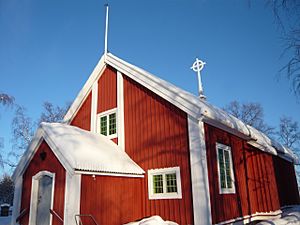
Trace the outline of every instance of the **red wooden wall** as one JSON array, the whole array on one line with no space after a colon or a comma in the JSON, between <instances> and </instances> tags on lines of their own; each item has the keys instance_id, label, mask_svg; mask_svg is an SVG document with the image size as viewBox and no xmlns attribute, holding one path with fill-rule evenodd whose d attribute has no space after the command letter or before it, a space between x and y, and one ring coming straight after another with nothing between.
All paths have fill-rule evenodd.
<instances>
[{"instance_id":1,"label":"red wooden wall","mask_svg":"<svg viewBox=\"0 0 300 225\"><path fill-rule=\"evenodd\" d=\"M115 69L109 66L108 65L98 81L98 98L97 113L100 113L117 107L117 73Z\"/></svg>"},{"instance_id":2,"label":"red wooden wall","mask_svg":"<svg viewBox=\"0 0 300 225\"><path fill-rule=\"evenodd\" d=\"M55 173L55 182L54 201L53 208L60 216L62 219L64 216L64 203L65 181L65 174L66 174L65 170L53 153L47 143L43 141L40 146L38 150L31 161L23 176L23 183L21 205L21 211L27 208L29 212L30 205L32 178L35 175L39 172L45 170L50 172ZM20 224L23 225L27 225L29 221L29 213L27 215L22 218ZM41 160L40 154L43 150L47 155L45 161ZM61 225L60 221L58 221L56 217L53 217L53 225Z\"/></svg>"},{"instance_id":3,"label":"red wooden wall","mask_svg":"<svg viewBox=\"0 0 300 225\"><path fill-rule=\"evenodd\" d=\"M211 204L212 221L215 223L241 217L259 212L267 212L279 210L280 208L278 193L272 156L250 146L243 140L226 132L212 126L205 124L205 135L207 151L208 169ZM219 194L219 190L217 166L216 145L217 142L227 145L231 147L234 171L236 194Z\"/></svg>"},{"instance_id":4,"label":"red wooden wall","mask_svg":"<svg viewBox=\"0 0 300 225\"><path fill-rule=\"evenodd\" d=\"M148 188L147 173L143 181L142 187L143 205L143 216L160 215L164 219L174 221L182 225L193 224L193 217L190 168L189 155L188 126L187 128L187 114L177 108L176 107L139 84L124 75L124 105L125 139L125 151L131 158L147 172L148 169L162 168L180 166L182 191L182 199L149 200L148 195Z\"/></svg>"},{"instance_id":5,"label":"red wooden wall","mask_svg":"<svg viewBox=\"0 0 300 225\"><path fill-rule=\"evenodd\" d=\"M85 130L90 130L91 124L91 108L92 92L90 92L88 96L78 111L76 115L71 122L71 125L76 126Z\"/></svg>"},{"instance_id":6,"label":"red wooden wall","mask_svg":"<svg viewBox=\"0 0 300 225\"><path fill-rule=\"evenodd\" d=\"M82 175L81 198L80 210L81 214L92 214L95 218L98 224L113 225L119 225L134 221L135 220L141 218L142 214L142 187L143 178L134 178L111 176L97 176L94 178L90 175ZM88 219L83 221L85 225L95 225Z\"/></svg>"},{"instance_id":7,"label":"red wooden wall","mask_svg":"<svg viewBox=\"0 0 300 225\"><path fill-rule=\"evenodd\" d=\"M281 207L292 205L300 204L299 194L294 165L292 163L278 157L274 156L273 159L275 167L276 177L278 186L279 196L280 203Z\"/></svg>"}]
</instances>

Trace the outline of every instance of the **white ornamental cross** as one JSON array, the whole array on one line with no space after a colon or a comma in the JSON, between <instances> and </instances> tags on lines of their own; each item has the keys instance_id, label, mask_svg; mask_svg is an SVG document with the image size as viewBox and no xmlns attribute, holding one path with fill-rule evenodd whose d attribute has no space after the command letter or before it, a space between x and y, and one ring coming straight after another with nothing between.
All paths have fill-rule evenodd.
<instances>
[{"instance_id":1,"label":"white ornamental cross","mask_svg":"<svg viewBox=\"0 0 300 225\"><path fill-rule=\"evenodd\" d=\"M198 85L199 97L202 99L206 99L205 95L203 94L203 90L201 78L201 74L200 73L206 63L201 60L200 61L197 57L196 60L193 64L191 68L194 72L197 72L198 78Z\"/></svg>"}]
</instances>

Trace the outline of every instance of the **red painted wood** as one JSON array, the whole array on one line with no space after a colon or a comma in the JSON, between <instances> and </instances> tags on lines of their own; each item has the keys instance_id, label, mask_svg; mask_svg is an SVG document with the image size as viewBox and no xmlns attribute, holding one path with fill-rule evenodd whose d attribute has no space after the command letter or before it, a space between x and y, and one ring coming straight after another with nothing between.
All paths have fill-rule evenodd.
<instances>
[{"instance_id":1,"label":"red painted wood","mask_svg":"<svg viewBox=\"0 0 300 225\"><path fill-rule=\"evenodd\" d=\"M142 182L142 204L143 204L141 217L156 215L160 215L163 219L172 220L182 225L193 224L193 216L192 201L190 168L187 118L187 114L177 108L168 102L124 75L124 109L125 131L125 150L130 157L147 172L148 169L171 167L179 166L181 173L181 180L183 199L149 200L148 195L148 187L147 174Z\"/></svg>"},{"instance_id":2,"label":"red painted wood","mask_svg":"<svg viewBox=\"0 0 300 225\"><path fill-rule=\"evenodd\" d=\"M141 186L144 178L131 178L111 176L97 176L94 178L89 175L82 175L80 214L90 214L94 216L98 224L113 225L118 225L128 223L141 218L142 212L142 201ZM94 225L88 218L82 221L84 225Z\"/></svg>"},{"instance_id":3,"label":"red painted wood","mask_svg":"<svg viewBox=\"0 0 300 225\"><path fill-rule=\"evenodd\" d=\"M65 181L65 177L66 171L58 160L53 153L47 143L44 140L39 147L33 158L30 163L23 176L23 183L21 205L21 211L26 208L29 210L30 208L31 189L32 181L32 177L41 171L45 170L50 172L55 173L55 179L54 200L53 209L59 214L61 218L64 218L64 203ZM27 225L29 221L29 213L22 218L20 224L23 225ZM40 154L43 150L47 155L45 161L41 160ZM53 225L61 225L60 221L57 218L53 217Z\"/></svg>"},{"instance_id":4,"label":"red painted wood","mask_svg":"<svg viewBox=\"0 0 300 225\"><path fill-rule=\"evenodd\" d=\"M115 69L109 66L107 66L103 73L98 81L98 98L97 113L100 113L117 107L117 73Z\"/></svg>"},{"instance_id":5,"label":"red painted wood","mask_svg":"<svg viewBox=\"0 0 300 225\"><path fill-rule=\"evenodd\" d=\"M91 126L91 108L92 94L90 91L90 93L78 111L76 115L71 122L71 125L76 126L78 127L89 131Z\"/></svg>"},{"instance_id":6,"label":"red painted wood","mask_svg":"<svg viewBox=\"0 0 300 225\"><path fill-rule=\"evenodd\" d=\"M219 129L206 124L205 125L205 135L206 143L209 181L211 205L212 223L218 223L224 221L241 217L259 212L268 212L277 210L280 208L274 168L272 156L249 145L243 140L237 137ZM220 194L219 190L217 165L216 142L227 145L231 147L235 179L236 194Z\"/></svg>"},{"instance_id":7,"label":"red painted wood","mask_svg":"<svg viewBox=\"0 0 300 225\"><path fill-rule=\"evenodd\" d=\"M295 171L294 165L292 163L278 157L273 156L273 161L275 165L276 176L280 202L281 207L291 205L300 204L299 193L298 188Z\"/></svg>"}]
</instances>

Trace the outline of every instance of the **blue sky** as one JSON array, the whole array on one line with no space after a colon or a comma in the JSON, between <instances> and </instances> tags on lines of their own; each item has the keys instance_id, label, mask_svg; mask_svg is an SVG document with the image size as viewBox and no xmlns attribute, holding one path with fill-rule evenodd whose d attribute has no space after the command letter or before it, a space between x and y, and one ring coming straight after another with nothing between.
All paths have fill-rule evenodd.
<instances>
[{"instance_id":1,"label":"blue sky","mask_svg":"<svg viewBox=\"0 0 300 225\"><path fill-rule=\"evenodd\" d=\"M247 0L166 0L162 1L130 0L126 1L110 0L110 19L108 48L110 52L192 93L197 94L197 82L196 75L190 68L197 56L207 63L202 73L204 92L209 102L217 106L221 107L233 100L245 102L260 102L264 108L266 122L273 126L277 126L280 116L287 115L300 122L300 104L292 93L289 81L277 75L279 70L284 64L284 59L279 58L285 45L280 38L281 34L276 25L271 10L264 5L263 1L253 0L250 8ZM105 2L100 0L0 0L0 91L15 96L16 102L26 107L30 116L36 119L40 114L45 100L61 105L74 99L102 55L104 46ZM0 110L0 134L5 140L4 152L10 150L10 122L13 110L2 108Z\"/></svg>"}]
</instances>

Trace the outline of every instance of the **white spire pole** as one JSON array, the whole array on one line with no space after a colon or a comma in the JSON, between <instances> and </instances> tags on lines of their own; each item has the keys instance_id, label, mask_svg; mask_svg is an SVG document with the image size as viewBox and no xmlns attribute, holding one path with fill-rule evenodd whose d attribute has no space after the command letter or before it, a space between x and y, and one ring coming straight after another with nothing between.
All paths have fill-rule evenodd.
<instances>
[{"instance_id":1,"label":"white spire pole","mask_svg":"<svg viewBox=\"0 0 300 225\"><path fill-rule=\"evenodd\" d=\"M106 16L105 31L105 36L104 51L105 56L107 53L107 43L108 39L107 41L108 37L108 18L109 8L108 4L105 4L106 10Z\"/></svg>"},{"instance_id":2,"label":"white spire pole","mask_svg":"<svg viewBox=\"0 0 300 225\"><path fill-rule=\"evenodd\" d=\"M200 99L201 99L205 100L206 98L206 97L203 92L203 88L201 78L201 73L200 73L206 63L202 61L197 58L196 57L196 61L193 64L191 68L194 72L197 72L198 78L198 90Z\"/></svg>"}]
</instances>

